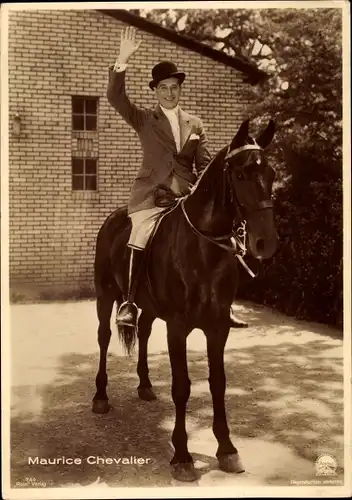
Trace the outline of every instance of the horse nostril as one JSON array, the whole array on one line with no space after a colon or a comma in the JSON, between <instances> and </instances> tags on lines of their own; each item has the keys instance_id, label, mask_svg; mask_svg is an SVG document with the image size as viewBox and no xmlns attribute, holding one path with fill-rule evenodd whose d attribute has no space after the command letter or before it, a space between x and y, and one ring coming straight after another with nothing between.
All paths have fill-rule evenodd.
<instances>
[{"instance_id":1,"label":"horse nostril","mask_svg":"<svg viewBox=\"0 0 352 500\"><path fill-rule=\"evenodd\" d=\"M257 252L262 253L264 252L265 244L264 239L262 238L258 238L256 244L256 248Z\"/></svg>"}]
</instances>

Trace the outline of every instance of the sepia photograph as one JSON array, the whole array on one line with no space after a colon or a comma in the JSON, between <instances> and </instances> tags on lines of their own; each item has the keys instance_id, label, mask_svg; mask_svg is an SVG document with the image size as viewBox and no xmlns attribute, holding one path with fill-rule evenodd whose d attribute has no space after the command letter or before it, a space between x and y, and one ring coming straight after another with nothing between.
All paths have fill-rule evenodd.
<instances>
[{"instance_id":1,"label":"sepia photograph","mask_svg":"<svg viewBox=\"0 0 352 500\"><path fill-rule=\"evenodd\" d=\"M331 1L4 3L1 9L1 290L2 384L2 495L4 499L141 498L347 497L351 495L351 319L350 296L351 253L350 74L350 6L346 0Z\"/></svg>"}]
</instances>

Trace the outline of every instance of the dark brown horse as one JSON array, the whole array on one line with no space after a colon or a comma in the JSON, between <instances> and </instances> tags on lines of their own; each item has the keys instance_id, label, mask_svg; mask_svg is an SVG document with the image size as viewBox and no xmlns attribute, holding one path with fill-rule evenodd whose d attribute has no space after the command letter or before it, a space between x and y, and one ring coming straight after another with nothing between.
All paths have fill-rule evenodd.
<instances>
[{"instance_id":1,"label":"dark brown horse","mask_svg":"<svg viewBox=\"0 0 352 500\"><path fill-rule=\"evenodd\" d=\"M229 146L222 149L212 160L204 171L189 195L185 197L177 207L164 217L152 241L139 278L135 298L137 305L142 311L138 322L138 336L139 346L137 372L139 377L138 394L144 400L156 399L148 376L147 345L155 317L164 320L167 325L167 339L172 375L172 397L177 411L172 440L175 451L171 463L173 477L183 481L195 480L197 476L187 445L185 418L191 383L188 377L186 347L187 336L195 328L202 329L206 337L209 368L209 382L213 403L213 431L218 443L217 456L220 468L228 472L243 472L237 450L230 439L225 410L225 389L224 350L230 327L229 309L235 298L238 281L237 259L230 238L234 225L245 221L248 234L248 252L256 258L263 259L271 257L275 251L277 242L271 198L274 171L265 161L263 151L273 139L275 125L271 121L264 132L254 140L248 134L249 121L245 121L241 126ZM114 302L121 304L126 286L128 260L127 243L131 227L126 208L121 208L111 214L102 225L97 238L95 262L95 279L99 325L98 338L100 349L100 360L96 383L97 390L93 400L93 412L106 413L109 409L107 392L106 356L111 335L110 319ZM123 326L118 332L126 348L130 353L137 336L137 332Z\"/></svg>"}]
</instances>

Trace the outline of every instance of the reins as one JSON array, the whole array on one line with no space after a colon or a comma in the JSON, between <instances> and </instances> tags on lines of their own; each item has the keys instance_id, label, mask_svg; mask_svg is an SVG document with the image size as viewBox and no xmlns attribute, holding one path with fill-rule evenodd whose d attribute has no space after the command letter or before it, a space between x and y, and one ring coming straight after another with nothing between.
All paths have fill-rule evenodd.
<instances>
[{"instance_id":1,"label":"reins","mask_svg":"<svg viewBox=\"0 0 352 500\"><path fill-rule=\"evenodd\" d=\"M235 255L251 277L253 278L257 276L248 266L245 262L243 258L247 252L246 243L246 238L247 234L246 227L246 220L242 221L239 228L237 229L235 233L217 237L210 237L199 231L192 223L189 218L184 206L184 204L181 200L181 207L186 220L194 232L198 235L215 244L221 248L225 250L235 254ZM224 244L219 242L222 240L230 240L231 244Z\"/></svg>"},{"instance_id":2,"label":"reins","mask_svg":"<svg viewBox=\"0 0 352 500\"><path fill-rule=\"evenodd\" d=\"M192 229L197 235L202 237L222 248L228 251L234 251L233 246L220 243L222 239L223 240L229 240L233 234L229 234L217 237L211 237L203 233L196 228L190 220L185 208L184 203L185 200L182 200L180 204L181 204L181 208L185 217L186 220Z\"/></svg>"},{"instance_id":3,"label":"reins","mask_svg":"<svg viewBox=\"0 0 352 500\"><path fill-rule=\"evenodd\" d=\"M200 231L196 227L191 221L186 211L184 203L188 197L188 195L180 200L181 209L187 222L193 231L199 236L227 251L235 254L239 261L251 277L256 277L257 275L251 271L251 270L245 262L243 258L247 252L246 240L247 238L247 232L246 228L247 222L243 219L240 224L235 233L225 235L216 237L212 237L205 234ZM250 150L261 150L260 145L245 145L230 151L230 145L224 159L227 165L224 170L227 170L228 166L228 160L243 151ZM262 208L272 206L271 200L264 203ZM230 241L231 242L228 244L220 242L224 240Z\"/></svg>"}]
</instances>

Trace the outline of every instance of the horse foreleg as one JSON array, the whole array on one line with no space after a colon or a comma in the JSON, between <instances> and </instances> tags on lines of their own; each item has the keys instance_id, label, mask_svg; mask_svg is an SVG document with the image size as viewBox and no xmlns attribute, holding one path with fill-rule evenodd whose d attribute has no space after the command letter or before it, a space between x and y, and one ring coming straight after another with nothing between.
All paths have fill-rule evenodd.
<instances>
[{"instance_id":1,"label":"horse foreleg","mask_svg":"<svg viewBox=\"0 0 352 500\"><path fill-rule=\"evenodd\" d=\"M186 408L190 393L190 389L191 383L188 376L186 346L186 340L189 332L178 323L174 322L167 324L167 335L169 355L171 364L172 378L172 396L176 411L175 425L172 435L172 442L174 446L175 452L171 462L172 474L175 479L182 481L193 481L197 479L192 457L188 452L186 426Z\"/></svg>"},{"instance_id":2,"label":"horse foreleg","mask_svg":"<svg viewBox=\"0 0 352 500\"><path fill-rule=\"evenodd\" d=\"M112 293L106 293L97 297L97 313L99 322L98 331L98 340L100 351L99 369L96 378L96 393L93 399L92 411L96 413L107 413L110 408L106 389L108 381L106 369L106 364L107 352L111 336L110 321L114 300Z\"/></svg>"},{"instance_id":3,"label":"horse foreleg","mask_svg":"<svg viewBox=\"0 0 352 500\"><path fill-rule=\"evenodd\" d=\"M142 311L141 315L138 322L138 336L139 346L138 355L137 374L138 374L140 383L137 389L139 397L144 400L148 401L155 400L156 396L153 390L149 377L149 371L147 357L147 352L148 342L151 332L153 322L155 318Z\"/></svg>"},{"instance_id":4,"label":"horse foreleg","mask_svg":"<svg viewBox=\"0 0 352 500\"><path fill-rule=\"evenodd\" d=\"M213 402L213 431L218 443L218 449L216 455L218 459L220 469L229 472L244 472L237 450L231 442L229 429L227 423L225 405L225 398L226 380L224 364L224 350L229 332L228 325L221 328L215 328L205 332L207 339L207 349L209 369L209 384Z\"/></svg>"}]
</instances>

